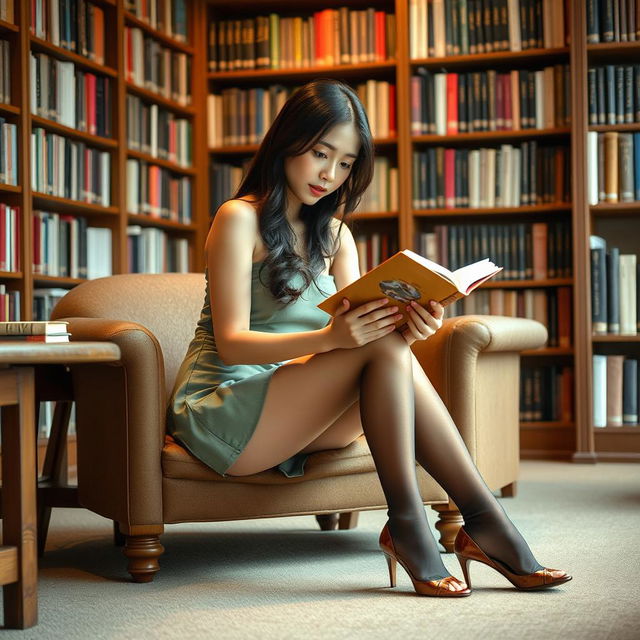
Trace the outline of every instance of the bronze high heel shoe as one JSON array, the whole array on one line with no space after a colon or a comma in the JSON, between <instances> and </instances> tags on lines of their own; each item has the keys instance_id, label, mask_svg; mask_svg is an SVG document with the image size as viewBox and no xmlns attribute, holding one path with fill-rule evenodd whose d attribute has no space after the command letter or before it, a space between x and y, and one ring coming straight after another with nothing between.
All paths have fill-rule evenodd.
<instances>
[{"instance_id":1,"label":"bronze high heel shoe","mask_svg":"<svg viewBox=\"0 0 640 640\"><path fill-rule=\"evenodd\" d=\"M396 562L399 562L408 574L413 584L415 591L420 595L439 597L461 597L470 595L471 590L467 588L460 591L449 590L448 585L452 583L456 583L461 584L461 582L452 576L437 580L419 580L414 577L405 562L396 553L390 533L388 529L388 524L385 524L380 536L379 544L387 560L391 587L396 587Z\"/></svg>"},{"instance_id":2,"label":"bronze high heel shoe","mask_svg":"<svg viewBox=\"0 0 640 640\"><path fill-rule=\"evenodd\" d=\"M454 551L460 563L467 585L471 586L468 565L471 560L481 562L493 568L509 580L519 590L538 590L553 587L569 581L573 578L564 571L548 568L544 568L529 574L521 575L515 574L498 561L491 558L484 553L473 539L467 533L461 526L455 540Z\"/></svg>"}]
</instances>

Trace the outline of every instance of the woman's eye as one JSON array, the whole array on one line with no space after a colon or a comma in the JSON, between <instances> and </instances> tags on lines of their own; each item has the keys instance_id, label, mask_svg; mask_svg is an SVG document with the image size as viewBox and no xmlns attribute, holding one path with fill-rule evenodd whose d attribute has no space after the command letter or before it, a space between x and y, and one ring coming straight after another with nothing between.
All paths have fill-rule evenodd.
<instances>
[{"instance_id":1,"label":"woman's eye","mask_svg":"<svg viewBox=\"0 0 640 640\"><path fill-rule=\"evenodd\" d=\"M314 155L319 158L324 158L328 157L324 153L319 151L313 150Z\"/></svg>"},{"instance_id":2,"label":"woman's eye","mask_svg":"<svg viewBox=\"0 0 640 640\"><path fill-rule=\"evenodd\" d=\"M352 166L348 163L344 162L343 161L342 166L345 170L349 170L351 167Z\"/></svg>"}]
</instances>

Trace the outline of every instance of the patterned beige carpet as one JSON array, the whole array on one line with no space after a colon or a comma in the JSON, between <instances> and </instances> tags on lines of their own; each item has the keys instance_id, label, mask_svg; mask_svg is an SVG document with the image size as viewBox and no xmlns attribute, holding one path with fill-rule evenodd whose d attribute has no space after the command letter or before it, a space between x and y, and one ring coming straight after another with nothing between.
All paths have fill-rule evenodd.
<instances>
[{"instance_id":1,"label":"patterned beige carpet","mask_svg":"<svg viewBox=\"0 0 640 640\"><path fill-rule=\"evenodd\" d=\"M385 560L377 548L377 536L385 520L384 512L363 513L356 531L320 532L311 517L229 523L168 526L163 540L166 550L154 583L143 585L129 583L121 550L111 545L111 523L84 510L54 510L46 555L41 562L39 589L39 626L26 632L3 631L2 637L86 639L206 638L315 639L405 638L490 639L610 638L618 640L640 638L640 465L606 464L587 466L563 463L523 462L518 497L502 501L506 510L524 533L541 563L566 569L575 576L573 581L552 591L531 593L516 592L505 579L476 562L470 566L474 589L472 596L457 601L415 597L407 576L399 570L399 587L389 590ZM445 564L457 575L461 575L455 556L444 555Z\"/></svg>"}]
</instances>

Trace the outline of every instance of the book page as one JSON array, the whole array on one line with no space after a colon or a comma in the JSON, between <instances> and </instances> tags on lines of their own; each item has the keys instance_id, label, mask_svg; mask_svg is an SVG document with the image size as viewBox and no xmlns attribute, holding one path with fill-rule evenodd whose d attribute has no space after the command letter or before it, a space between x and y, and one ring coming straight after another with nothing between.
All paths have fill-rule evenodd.
<instances>
[{"instance_id":1,"label":"book page","mask_svg":"<svg viewBox=\"0 0 640 640\"><path fill-rule=\"evenodd\" d=\"M439 274L447 280L457 286L459 285L455 274L445 267L422 256L410 250L406 249L401 252L402 253L414 260L428 269Z\"/></svg>"},{"instance_id":2,"label":"book page","mask_svg":"<svg viewBox=\"0 0 640 640\"><path fill-rule=\"evenodd\" d=\"M480 283L488 278L503 268L497 266L487 258L458 269L453 272L459 289L463 292L467 293Z\"/></svg>"}]
</instances>

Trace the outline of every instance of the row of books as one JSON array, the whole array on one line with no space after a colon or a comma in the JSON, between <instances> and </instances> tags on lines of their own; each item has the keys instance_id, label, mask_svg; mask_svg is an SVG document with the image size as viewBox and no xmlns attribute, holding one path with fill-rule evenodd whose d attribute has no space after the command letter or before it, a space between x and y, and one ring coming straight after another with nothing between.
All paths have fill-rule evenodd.
<instances>
[{"instance_id":1,"label":"row of books","mask_svg":"<svg viewBox=\"0 0 640 640\"><path fill-rule=\"evenodd\" d=\"M356 231L354 236L358 257L360 272L364 274L385 260L389 258L398 251L396 234L386 231L377 231L365 233Z\"/></svg>"},{"instance_id":2,"label":"row of books","mask_svg":"<svg viewBox=\"0 0 640 640\"><path fill-rule=\"evenodd\" d=\"M56 343L69 342L68 321L45 322L31 321L24 322L18 321L10 322L0 322L0 344L5 343L24 343L28 342L51 343Z\"/></svg>"},{"instance_id":3,"label":"row of books","mask_svg":"<svg viewBox=\"0 0 640 640\"><path fill-rule=\"evenodd\" d=\"M232 87L223 89L217 94L208 94L208 142L210 148L221 146L251 144L256 144L260 142L286 100L296 88L279 85L272 85L266 88L258 87L243 89ZM395 137L397 133L396 110L396 86L388 82L371 79L354 87L366 110L369 123L373 136L377 138Z\"/></svg>"},{"instance_id":4,"label":"row of books","mask_svg":"<svg viewBox=\"0 0 640 640\"><path fill-rule=\"evenodd\" d=\"M58 302L69 290L59 287L48 287L46 288L37 288L33 289L33 295L32 316L35 321L46 321L50 319L52 310Z\"/></svg>"},{"instance_id":5,"label":"row of books","mask_svg":"<svg viewBox=\"0 0 640 640\"><path fill-rule=\"evenodd\" d=\"M638 406L640 393L640 389L638 385L638 360L620 355L607 355L593 354L593 427L606 427L639 426Z\"/></svg>"},{"instance_id":6,"label":"row of books","mask_svg":"<svg viewBox=\"0 0 640 640\"><path fill-rule=\"evenodd\" d=\"M162 167L134 159L127 159L127 209L128 213L148 215L154 218L162 218L185 224L190 224L192 219L192 182L189 177L177 175Z\"/></svg>"},{"instance_id":7,"label":"row of books","mask_svg":"<svg viewBox=\"0 0 640 640\"><path fill-rule=\"evenodd\" d=\"M110 78L77 69L74 63L58 60L42 53L30 53L31 75L31 113L58 122L68 127L103 137L110 137L112 133L111 100Z\"/></svg>"},{"instance_id":8,"label":"row of books","mask_svg":"<svg viewBox=\"0 0 640 640\"><path fill-rule=\"evenodd\" d=\"M245 157L237 164L215 162L211 162L209 175L210 191L210 201L211 203L210 216L213 216L219 207L227 200L233 197L243 178L251 162L251 158Z\"/></svg>"},{"instance_id":9,"label":"row of books","mask_svg":"<svg viewBox=\"0 0 640 640\"><path fill-rule=\"evenodd\" d=\"M483 0L409 0L410 56L414 59L484 53L509 50L514 51L543 47L549 48L566 46L566 32L564 3L557 0L494 0L490 2Z\"/></svg>"},{"instance_id":10,"label":"row of books","mask_svg":"<svg viewBox=\"0 0 640 640\"><path fill-rule=\"evenodd\" d=\"M587 78L588 85L589 124L598 125L640 122L640 64L628 65L609 65L589 67Z\"/></svg>"},{"instance_id":11,"label":"row of books","mask_svg":"<svg viewBox=\"0 0 640 640\"><path fill-rule=\"evenodd\" d=\"M545 325L548 331L548 340L545 346L552 347L569 348L572 343L572 291L570 287L557 287L547 289L543 288L529 289L481 289L474 291L473 295L460 299L447 307L447 317L463 315L495 315L533 319Z\"/></svg>"},{"instance_id":12,"label":"row of books","mask_svg":"<svg viewBox=\"0 0 640 640\"><path fill-rule=\"evenodd\" d=\"M185 42L189 38L187 29L189 20L188 8L190 4L185 0L125 0L125 9L153 28L166 34L178 41Z\"/></svg>"},{"instance_id":13,"label":"row of books","mask_svg":"<svg viewBox=\"0 0 640 640\"><path fill-rule=\"evenodd\" d=\"M86 218L41 211L33 211L33 273L52 276L90 279L110 275L112 271L112 259L111 255L112 233L110 228L89 227Z\"/></svg>"},{"instance_id":14,"label":"row of books","mask_svg":"<svg viewBox=\"0 0 640 640\"><path fill-rule=\"evenodd\" d=\"M432 231L425 231L418 236L418 246L425 257L446 267L452 271L487 257L503 268L493 280L541 280L570 277L572 269L571 244L571 229L569 220L548 222L488 224L435 224Z\"/></svg>"},{"instance_id":15,"label":"row of books","mask_svg":"<svg viewBox=\"0 0 640 640\"><path fill-rule=\"evenodd\" d=\"M124 39L125 43L125 80L184 106L191 104L191 56L183 52L174 50L163 45L152 37L146 35L141 29L125 27Z\"/></svg>"},{"instance_id":16,"label":"row of books","mask_svg":"<svg viewBox=\"0 0 640 640\"><path fill-rule=\"evenodd\" d=\"M17 126L9 122L4 118L0 116L0 183L11 185L18 185L18 151Z\"/></svg>"},{"instance_id":17,"label":"row of books","mask_svg":"<svg viewBox=\"0 0 640 640\"><path fill-rule=\"evenodd\" d=\"M0 283L0 321L16 321L20 319L20 292L16 290L8 290L5 284Z\"/></svg>"},{"instance_id":18,"label":"row of books","mask_svg":"<svg viewBox=\"0 0 640 640\"><path fill-rule=\"evenodd\" d=\"M21 226L20 207L13 207L0 202L0 272L19 272L21 269Z\"/></svg>"},{"instance_id":19,"label":"row of books","mask_svg":"<svg viewBox=\"0 0 640 640\"><path fill-rule=\"evenodd\" d=\"M111 158L109 152L89 147L84 142L76 142L38 127L31 132L31 175L33 191L55 196L109 207L111 202Z\"/></svg>"},{"instance_id":20,"label":"row of books","mask_svg":"<svg viewBox=\"0 0 640 640\"><path fill-rule=\"evenodd\" d=\"M185 273L189 271L189 244L187 238L176 238L159 229L148 227L142 227L138 225L130 225L127 229L128 263L128 272L133 273L157 273L174 272Z\"/></svg>"},{"instance_id":21,"label":"row of books","mask_svg":"<svg viewBox=\"0 0 640 640\"><path fill-rule=\"evenodd\" d=\"M640 0L585 0L587 9L587 43L612 42L623 42L640 40Z\"/></svg>"},{"instance_id":22,"label":"row of books","mask_svg":"<svg viewBox=\"0 0 640 640\"><path fill-rule=\"evenodd\" d=\"M30 30L32 34L39 38L48 40L53 44L89 58L99 64L104 64L105 42L105 19L104 10L99 6L87 0L31 0L31 21Z\"/></svg>"},{"instance_id":23,"label":"row of books","mask_svg":"<svg viewBox=\"0 0 640 640\"><path fill-rule=\"evenodd\" d=\"M341 7L337 9L328 8L305 16L282 16L276 13L262 16L212 21L209 25L208 45L209 71L232 71L242 69L278 69L329 66L383 61L395 57L395 15L375 8L355 9Z\"/></svg>"},{"instance_id":24,"label":"row of books","mask_svg":"<svg viewBox=\"0 0 640 640\"><path fill-rule=\"evenodd\" d=\"M9 41L0 38L0 103L11 104L11 75L10 54Z\"/></svg>"},{"instance_id":25,"label":"row of books","mask_svg":"<svg viewBox=\"0 0 640 640\"><path fill-rule=\"evenodd\" d=\"M574 414L574 375L572 367L565 365L523 365L521 369L520 386L520 420L526 422L557 421L572 422Z\"/></svg>"},{"instance_id":26,"label":"row of books","mask_svg":"<svg viewBox=\"0 0 640 640\"><path fill-rule=\"evenodd\" d=\"M555 65L539 70L515 70L504 72L492 70L461 73L435 73L421 67L411 78L411 130L414 135L426 134L451 135L468 132L530 129L541 129L567 126L570 120L569 77L569 65Z\"/></svg>"},{"instance_id":27,"label":"row of books","mask_svg":"<svg viewBox=\"0 0 640 640\"><path fill-rule=\"evenodd\" d=\"M592 330L594 335L620 334L625 335L637 335L640 330L640 265L635 254L621 254L619 247L608 247L605 238L593 235L590 238L591 294Z\"/></svg>"},{"instance_id":28,"label":"row of books","mask_svg":"<svg viewBox=\"0 0 640 640\"><path fill-rule=\"evenodd\" d=\"M602 201L610 203L640 201L640 132L631 133L612 131L601 133L589 131L587 136L588 172L589 172L588 189L589 204L595 205Z\"/></svg>"},{"instance_id":29,"label":"row of books","mask_svg":"<svg viewBox=\"0 0 640 640\"><path fill-rule=\"evenodd\" d=\"M126 100L127 143L129 148L152 156L170 161L185 167L191 166L193 140L192 125L190 120L176 117L173 113L154 104L150 104L145 102L137 96L127 95Z\"/></svg>"},{"instance_id":30,"label":"row of books","mask_svg":"<svg viewBox=\"0 0 640 640\"><path fill-rule=\"evenodd\" d=\"M0 0L0 20L14 24L14 0Z\"/></svg>"},{"instance_id":31,"label":"row of books","mask_svg":"<svg viewBox=\"0 0 640 640\"><path fill-rule=\"evenodd\" d=\"M373 180L367 188L355 210L357 212L395 212L399 210L399 176L397 167L393 166L391 160L385 156L377 156L374 160L374 171Z\"/></svg>"},{"instance_id":32,"label":"row of books","mask_svg":"<svg viewBox=\"0 0 640 640\"><path fill-rule=\"evenodd\" d=\"M505 144L497 148L466 149L437 147L430 147L424 151L414 151L412 179L413 195L413 205L415 209L516 207L537 204L566 202L570 201L569 186L569 172L570 152L565 146L539 146L536 140L515 145Z\"/></svg>"}]
</instances>

